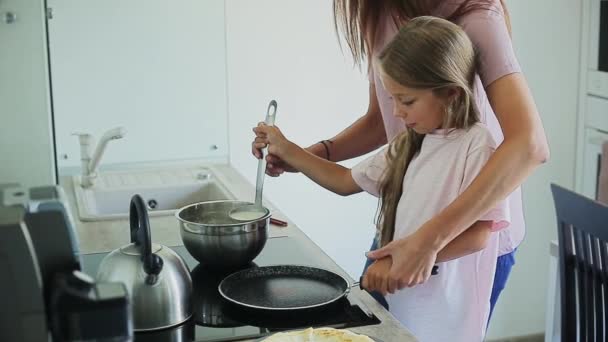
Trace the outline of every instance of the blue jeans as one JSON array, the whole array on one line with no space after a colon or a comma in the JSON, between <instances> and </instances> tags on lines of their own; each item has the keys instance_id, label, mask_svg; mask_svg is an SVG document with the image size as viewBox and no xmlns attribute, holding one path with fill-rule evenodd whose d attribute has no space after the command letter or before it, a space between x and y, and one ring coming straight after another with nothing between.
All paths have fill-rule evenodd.
<instances>
[{"instance_id":1,"label":"blue jeans","mask_svg":"<svg viewBox=\"0 0 608 342\"><path fill-rule=\"evenodd\" d=\"M386 309L388 310L389 308L388 303L382 294L376 291L367 291L372 297ZM370 248L370 251L374 251L374 250L378 249L378 243L379 245L377 238L374 238L372 244ZM364 275L367 269L374 261L373 259L367 258L363 271Z\"/></svg>"},{"instance_id":2,"label":"blue jeans","mask_svg":"<svg viewBox=\"0 0 608 342\"><path fill-rule=\"evenodd\" d=\"M515 263L515 253L517 249L516 248L513 252L500 256L497 259L496 269L495 274L493 286L491 294L490 303L490 312L488 320L488 324L491 317L498 298L502 291L505 287L512 268Z\"/></svg>"}]
</instances>

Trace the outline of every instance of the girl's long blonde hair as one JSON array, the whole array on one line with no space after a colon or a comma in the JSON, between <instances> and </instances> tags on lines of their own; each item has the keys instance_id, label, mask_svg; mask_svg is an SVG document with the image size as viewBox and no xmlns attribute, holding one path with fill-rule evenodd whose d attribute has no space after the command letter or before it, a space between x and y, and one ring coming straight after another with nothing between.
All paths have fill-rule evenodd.
<instances>
[{"instance_id":1,"label":"girl's long blonde hair","mask_svg":"<svg viewBox=\"0 0 608 342\"><path fill-rule=\"evenodd\" d=\"M467 129L480 120L472 95L476 68L476 60L473 45L464 31L457 25L443 19L423 16L413 19L401 29L395 37L383 50L376 61L383 76L387 76L401 85L409 88L433 90L437 96L448 98L442 128ZM412 129L407 129L390 143L387 153L387 168L381 178L380 192L381 196L380 207L377 223L381 232L381 246L385 246L393 239L397 207L401 196L405 173L411 161L420 150L425 136L417 133ZM448 89L456 90L451 97L447 97Z\"/></svg>"}]
</instances>

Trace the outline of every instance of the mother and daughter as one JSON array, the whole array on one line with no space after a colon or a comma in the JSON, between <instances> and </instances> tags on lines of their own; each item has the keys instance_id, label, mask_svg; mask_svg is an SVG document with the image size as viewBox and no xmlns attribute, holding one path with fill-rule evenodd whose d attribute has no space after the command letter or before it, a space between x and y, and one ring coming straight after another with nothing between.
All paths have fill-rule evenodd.
<instances>
[{"instance_id":1,"label":"mother and daughter","mask_svg":"<svg viewBox=\"0 0 608 342\"><path fill-rule=\"evenodd\" d=\"M373 259L364 274L363 285L367 290L379 292L386 301L391 312L422 341L483 341L490 312L490 305L500 251L499 231L508 228L511 220L509 203L505 200L492 202L491 207L442 247L414 273L404 274L402 265L396 262L399 241L405 241L459 198L475 180L496 150L496 142L486 125L480 122L480 114L473 96L477 73L477 58L472 41L461 27L447 20L422 15L408 21L371 61L373 70L393 105L391 114L405 125L405 129L391 140L388 146L350 169L318 156L286 139L279 128L259 124L255 129L254 151L267 145L271 163L279 161L294 171L299 171L326 189L341 195L348 195L365 191L381 199L377 222L377 244L380 249L369 254ZM421 257L429 254L424 245L414 247L423 251ZM430 276L432 267L436 264L439 268L438 274ZM325 142L323 147L328 153L332 142Z\"/></svg>"}]
</instances>

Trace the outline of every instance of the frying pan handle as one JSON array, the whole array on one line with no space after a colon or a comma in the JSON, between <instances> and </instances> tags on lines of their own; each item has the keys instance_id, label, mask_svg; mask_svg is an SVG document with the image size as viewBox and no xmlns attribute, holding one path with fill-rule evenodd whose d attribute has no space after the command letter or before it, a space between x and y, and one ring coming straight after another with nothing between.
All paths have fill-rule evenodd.
<instances>
[{"instance_id":1,"label":"frying pan handle","mask_svg":"<svg viewBox=\"0 0 608 342\"><path fill-rule=\"evenodd\" d=\"M431 275L437 275L438 273L438 266L436 265L432 267ZM364 290L363 285L362 287L363 277L362 275L359 279L358 283L359 289ZM356 285L357 285L357 283L353 284Z\"/></svg>"},{"instance_id":2,"label":"frying pan handle","mask_svg":"<svg viewBox=\"0 0 608 342\"><path fill-rule=\"evenodd\" d=\"M431 275L437 275L438 273L438 266L436 265L434 266L433 267L431 273Z\"/></svg>"}]
</instances>

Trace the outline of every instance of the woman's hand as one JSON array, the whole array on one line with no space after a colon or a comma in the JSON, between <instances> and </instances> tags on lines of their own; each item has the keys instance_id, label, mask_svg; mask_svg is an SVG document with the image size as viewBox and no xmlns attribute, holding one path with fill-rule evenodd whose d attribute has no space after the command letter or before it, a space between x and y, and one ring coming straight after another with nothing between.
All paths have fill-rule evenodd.
<instances>
[{"instance_id":1,"label":"woman's hand","mask_svg":"<svg viewBox=\"0 0 608 342\"><path fill-rule=\"evenodd\" d=\"M362 282L362 287L370 291L375 291L380 292L384 297L388 291L388 276L392 263L392 258L389 256L375 261L373 264L368 267L363 277Z\"/></svg>"},{"instance_id":2,"label":"woman's hand","mask_svg":"<svg viewBox=\"0 0 608 342\"><path fill-rule=\"evenodd\" d=\"M438 251L433 249L424 241L420 235L415 233L402 239L396 240L377 250L368 252L367 257L376 260L380 260L389 256L393 259L390 271L384 274L384 278L380 282L376 280L374 284L382 283L382 286L375 288L381 292L384 290L389 293L393 293L398 290L424 283L429 279L433 267L436 261Z\"/></svg>"}]
</instances>

